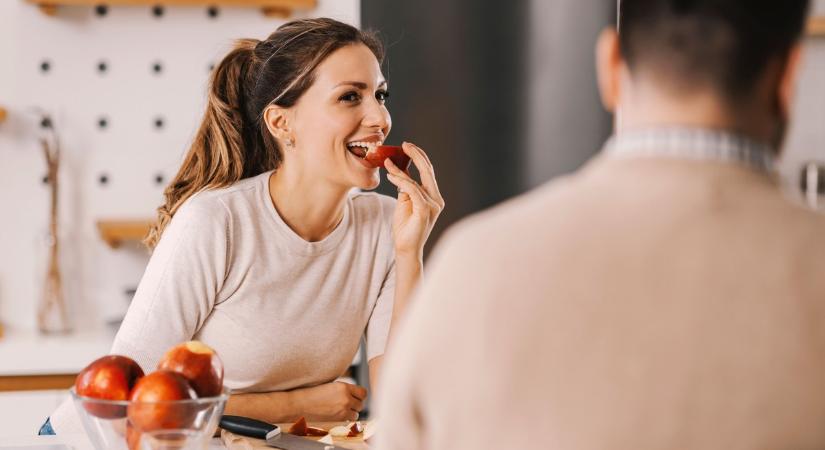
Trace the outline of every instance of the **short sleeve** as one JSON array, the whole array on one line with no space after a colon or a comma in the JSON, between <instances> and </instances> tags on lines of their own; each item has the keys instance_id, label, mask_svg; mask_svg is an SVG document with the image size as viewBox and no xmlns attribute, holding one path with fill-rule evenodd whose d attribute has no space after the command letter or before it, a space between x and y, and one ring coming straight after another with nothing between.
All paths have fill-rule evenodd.
<instances>
[{"instance_id":1,"label":"short sleeve","mask_svg":"<svg viewBox=\"0 0 825 450\"><path fill-rule=\"evenodd\" d=\"M165 231L152 256L130 306L113 343L112 352L132 357L147 371L152 370L167 349L176 344L192 339L210 314L225 280L229 234L227 214L222 203L218 201L211 201L185 205L174 217Z\"/></svg>"},{"instance_id":2,"label":"short sleeve","mask_svg":"<svg viewBox=\"0 0 825 450\"><path fill-rule=\"evenodd\" d=\"M185 205L174 217L166 229L151 258L121 326L116 336L110 353L126 355L134 359L147 373L152 371L164 352L174 345L192 338L211 312L225 277L229 235L227 226L228 214L222 214L224 206L219 201L208 205ZM80 419L71 400L67 398L50 416L51 425L58 434L82 433Z\"/></svg>"},{"instance_id":3,"label":"short sleeve","mask_svg":"<svg viewBox=\"0 0 825 450\"><path fill-rule=\"evenodd\" d=\"M366 343L367 357L368 361L383 354L385 350L388 339L393 309L395 290L395 263L393 258L375 304L368 323L366 333Z\"/></svg>"}]
</instances>

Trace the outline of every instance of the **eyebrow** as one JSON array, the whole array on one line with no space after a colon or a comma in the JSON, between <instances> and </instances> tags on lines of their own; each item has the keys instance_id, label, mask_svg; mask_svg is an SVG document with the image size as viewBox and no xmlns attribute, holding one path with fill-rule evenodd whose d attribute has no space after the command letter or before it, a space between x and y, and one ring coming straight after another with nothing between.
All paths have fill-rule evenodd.
<instances>
[{"instance_id":1,"label":"eyebrow","mask_svg":"<svg viewBox=\"0 0 825 450\"><path fill-rule=\"evenodd\" d=\"M363 90L367 89L368 85L366 83L355 81L345 81L336 85L335 88L346 85L350 85ZM386 85L388 81L384 80L377 85L379 86Z\"/></svg>"}]
</instances>

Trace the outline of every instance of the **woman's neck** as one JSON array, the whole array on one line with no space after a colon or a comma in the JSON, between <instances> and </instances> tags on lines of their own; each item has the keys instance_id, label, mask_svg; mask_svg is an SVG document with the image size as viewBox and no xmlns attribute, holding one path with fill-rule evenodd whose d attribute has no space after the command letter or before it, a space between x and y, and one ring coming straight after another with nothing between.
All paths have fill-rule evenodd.
<instances>
[{"instance_id":1,"label":"woman's neck","mask_svg":"<svg viewBox=\"0 0 825 450\"><path fill-rule=\"evenodd\" d=\"M303 239L309 242L316 242L322 240L332 232L342 220L348 189L337 187L284 170L278 169L269 178L269 189L270 197L279 215L290 228Z\"/></svg>"}]
</instances>

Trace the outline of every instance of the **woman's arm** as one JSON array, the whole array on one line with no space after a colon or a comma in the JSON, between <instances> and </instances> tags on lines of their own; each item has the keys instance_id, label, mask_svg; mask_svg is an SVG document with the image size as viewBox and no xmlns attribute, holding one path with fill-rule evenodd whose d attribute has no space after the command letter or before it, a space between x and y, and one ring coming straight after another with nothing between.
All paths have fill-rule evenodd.
<instances>
[{"instance_id":1,"label":"woman's arm","mask_svg":"<svg viewBox=\"0 0 825 450\"><path fill-rule=\"evenodd\" d=\"M154 369L163 354L173 346L192 339L212 312L224 285L227 268L227 253L229 212L220 204L193 198L178 211L164 232L163 237L154 250L126 315L113 342L111 353L123 354L136 360L147 373Z\"/></svg>"},{"instance_id":2,"label":"woman's arm","mask_svg":"<svg viewBox=\"0 0 825 450\"><path fill-rule=\"evenodd\" d=\"M317 386L289 391L237 394L231 395L225 409L226 414L255 418L270 423L278 423L293 422L302 416L311 421L334 421L357 420L358 414L363 408L363 403L367 391L362 387L341 382L332 382Z\"/></svg>"},{"instance_id":3,"label":"woman's arm","mask_svg":"<svg viewBox=\"0 0 825 450\"><path fill-rule=\"evenodd\" d=\"M393 302L393 306L389 332L388 343L392 339L393 333L405 310L409 299L423 272L423 256L420 254L416 255L396 255L395 282L395 290ZM368 362L371 389L375 392L378 382L382 356L377 356Z\"/></svg>"},{"instance_id":4,"label":"woman's arm","mask_svg":"<svg viewBox=\"0 0 825 450\"><path fill-rule=\"evenodd\" d=\"M395 291L390 329L390 339L393 330L400 319L403 315L410 297L415 287L418 283L423 273L423 254L401 255L396 254L396 270Z\"/></svg>"},{"instance_id":5,"label":"woman's arm","mask_svg":"<svg viewBox=\"0 0 825 450\"><path fill-rule=\"evenodd\" d=\"M433 227L445 204L437 185L433 167L425 153L419 147L405 142L402 146L405 153L409 156L421 175L421 183L419 184L387 158L385 165L388 172L388 180L399 188L398 200L393 219L393 233L395 244L395 290L388 342L392 339L393 333L404 314L409 300L423 273L423 249ZM369 361L370 383L374 391L378 383L382 357L378 356Z\"/></svg>"}]
</instances>

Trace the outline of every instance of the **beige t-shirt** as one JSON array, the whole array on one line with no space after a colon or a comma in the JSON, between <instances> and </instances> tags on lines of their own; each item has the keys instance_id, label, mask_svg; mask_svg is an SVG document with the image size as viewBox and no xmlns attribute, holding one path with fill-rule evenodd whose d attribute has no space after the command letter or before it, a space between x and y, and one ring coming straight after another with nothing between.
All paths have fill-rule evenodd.
<instances>
[{"instance_id":1,"label":"beige t-shirt","mask_svg":"<svg viewBox=\"0 0 825 450\"><path fill-rule=\"evenodd\" d=\"M281 391L334 381L350 366L362 336L366 334L368 360L383 354L388 334L394 295L394 257L391 227L395 199L374 193L351 193L347 199L343 219L331 234L319 242L308 242L293 232L278 214L270 198L268 183L271 172L241 181L228 188L199 192L181 207L165 231L154 252L113 345L112 353L127 355L136 360L146 372L152 371L167 348L189 339L199 339L215 349L225 365L225 386L237 392ZM50 417L56 433L73 430L72 407L64 404Z\"/></svg>"}]
</instances>

